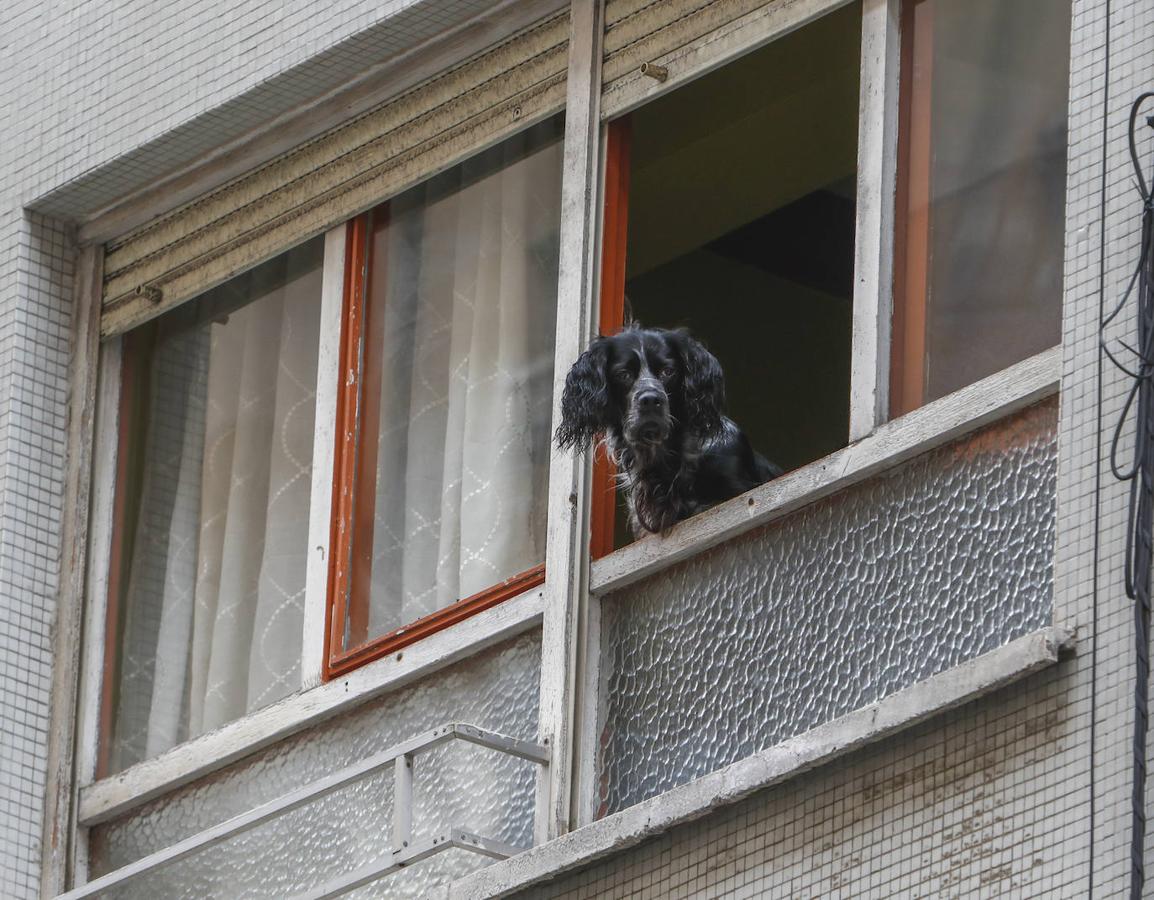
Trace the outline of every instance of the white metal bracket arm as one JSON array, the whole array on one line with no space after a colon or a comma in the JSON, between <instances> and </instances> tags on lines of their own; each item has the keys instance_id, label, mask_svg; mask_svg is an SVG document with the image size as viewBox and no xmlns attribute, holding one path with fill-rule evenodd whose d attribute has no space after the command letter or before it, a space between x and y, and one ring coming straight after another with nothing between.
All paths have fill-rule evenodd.
<instances>
[{"instance_id":1,"label":"white metal bracket arm","mask_svg":"<svg viewBox=\"0 0 1154 900\"><path fill-rule=\"evenodd\" d=\"M395 851L391 859L383 859L366 865L342 876L313 891L296 896L293 900L327 900L338 897L442 851L452 848L462 849L498 860L505 859L518 853L524 849L501 841L471 833L454 826L443 833L414 843L400 852Z\"/></svg>"}]
</instances>

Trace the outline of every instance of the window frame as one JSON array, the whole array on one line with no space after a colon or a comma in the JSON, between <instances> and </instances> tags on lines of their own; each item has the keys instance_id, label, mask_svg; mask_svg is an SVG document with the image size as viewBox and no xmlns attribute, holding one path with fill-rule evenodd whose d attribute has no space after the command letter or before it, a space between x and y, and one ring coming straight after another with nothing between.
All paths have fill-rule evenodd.
<instances>
[{"instance_id":1,"label":"window frame","mask_svg":"<svg viewBox=\"0 0 1154 900\"><path fill-rule=\"evenodd\" d=\"M377 416L381 386L379 344L381 335L370 315L367 293L377 260L373 258L373 237L381 216L389 215L390 200L347 222L340 346L341 385L336 404L336 439L331 526L323 678L329 680L400 649L544 583L545 566L543 561L433 612L375 637L367 635L368 581L371 564L357 549L368 535L371 548L372 515L377 503L375 478L367 477L375 467ZM346 620L356 630L349 648L345 647Z\"/></svg>"},{"instance_id":2,"label":"window frame","mask_svg":"<svg viewBox=\"0 0 1154 900\"><path fill-rule=\"evenodd\" d=\"M926 381L930 338L932 227L934 212L932 177L934 146L931 117L936 79L935 60L939 52L934 31L935 6L933 0L906 0L899 5L900 27L897 39L901 77L894 93L898 102L892 240L892 320L888 361L888 401L885 420L897 419L927 404L931 389ZM919 67L921 78L914 79L914 66Z\"/></svg>"},{"instance_id":3,"label":"window frame","mask_svg":"<svg viewBox=\"0 0 1154 900\"><path fill-rule=\"evenodd\" d=\"M333 620L329 600L338 543L334 510L341 439L337 416L316 416L300 691L108 778L96 778L108 603L123 337L99 341L99 322L75 361L78 380L90 379L96 414L86 425L91 465L80 451L79 515L90 523L75 535L87 612L73 644L84 649L75 705L52 706L57 725L76 714L75 761L68 780L72 847L66 855L77 885L87 877L87 830L362 702L416 680L501 641L536 628L543 629L540 734L552 746L556 761L538 778L537 843L595 819L600 596L666 567L1058 391L1060 347L1046 351L889 422L902 16L915 0L862 0L862 23L849 446L682 524L669 537L647 539L617 551L606 545L606 503L595 491L606 465L550 449L548 578L516 585L461 615L440 613L379 639L373 650L350 660L332 656ZM612 167L611 119L845 5L846 0L767 5L655 61L671 70L664 83L640 74L618 79L611 91L602 77L603 0L575 0L571 5L570 59L563 152L561 248L554 378L554 415L567 370L606 314L608 271L616 271L610 234L624 240L624 216L609 220L606 196L628 194ZM355 242L355 218L326 232L317 397L318 410L337 405L344 346L342 309ZM101 254L93 253L93 282L77 296L99 311Z\"/></svg>"},{"instance_id":4,"label":"window frame","mask_svg":"<svg viewBox=\"0 0 1154 900\"><path fill-rule=\"evenodd\" d=\"M888 420L892 315L894 311L893 266L896 243L894 198L899 176L899 97L904 88L899 77L901 38L898 18L918 0L861 0L860 78L859 89L849 422L847 445L869 435ZM631 113L635 109L785 36L795 28L783 27L767 38L754 42L719 65L711 66L648 91L640 101L627 104L622 112L603 113L604 132L599 209L603 221L600 244L598 333L609 337L623 327L630 191ZM591 547L592 562L614 553L616 489L613 467L600 445L594 448ZM820 11L792 24L800 29L854 0L821 3ZM754 27L748 24L734 33L738 35Z\"/></svg>"}]
</instances>

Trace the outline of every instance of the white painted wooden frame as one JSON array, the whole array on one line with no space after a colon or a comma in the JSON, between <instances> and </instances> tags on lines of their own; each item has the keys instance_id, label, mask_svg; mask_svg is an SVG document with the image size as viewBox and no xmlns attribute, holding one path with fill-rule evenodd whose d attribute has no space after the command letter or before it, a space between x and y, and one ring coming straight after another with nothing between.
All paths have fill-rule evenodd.
<instances>
[{"instance_id":1,"label":"white painted wooden frame","mask_svg":"<svg viewBox=\"0 0 1154 900\"><path fill-rule=\"evenodd\" d=\"M574 728L583 619L587 587L591 465L589 455L574 456L551 445L539 725L540 742L551 747L553 765L539 774L534 843L551 840L569 829L573 783ZM560 251L553 395L553 422L560 422L560 400L569 368L588 344L597 326L594 290L594 247L599 206L596 197L600 124L599 112L604 0L573 0L571 9L561 207Z\"/></svg>"},{"instance_id":2,"label":"white painted wooden frame","mask_svg":"<svg viewBox=\"0 0 1154 900\"><path fill-rule=\"evenodd\" d=\"M894 214L897 165L901 0L863 0L862 19L858 154L849 437L851 443L863 438L888 419L888 392L892 303L892 272L894 237Z\"/></svg>"},{"instance_id":3,"label":"white painted wooden frame","mask_svg":"<svg viewBox=\"0 0 1154 900\"><path fill-rule=\"evenodd\" d=\"M80 673L81 683L78 714L78 736L74 778L74 800L72 814L76 837L73 865L73 883L84 883L88 873L88 833L80 819L80 789L94 780L99 756L101 703L105 663L105 639L107 624L107 602L113 530L123 342L117 337L99 349L99 389L94 427L95 439L92 467L93 488L91 495L88 565L83 594L85 617Z\"/></svg>"},{"instance_id":4,"label":"white painted wooden frame","mask_svg":"<svg viewBox=\"0 0 1154 900\"><path fill-rule=\"evenodd\" d=\"M574 794L569 813L569 829L576 828L595 820L598 811L599 737L603 691L601 680L601 597L589 590L587 584L582 596L579 620L580 643L574 680L575 684L573 790ZM602 256L608 131L602 127L598 140L597 182L591 224L594 229L593 273L601 273ZM592 309L600 311L600 278L594 277L590 288L595 294ZM587 523L587 535L591 526Z\"/></svg>"},{"instance_id":5,"label":"white painted wooden frame","mask_svg":"<svg viewBox=\"0 0 1154 900\"><path fill-rule=\"evenodd\" d=\"M322 684L326 648L323 643L328 612L328 584L336 421L347 231L347 224L329 230L325 237L320 318L320 342L318 357L309 534L307 548L306 588L304 601L301 670L302 689L307 690Z\"/></svg>"},{"instance_id":6,"label":"white painted wooden frame","mask_svg":"<svg viewBox=\"0 0 1154 900\"><path fill-rule=\"evenodd\" d=\"M93 427L97 403L99 343L99 315L103 254L101 248L89 246L78 252L74 273L71 375L68 402L67 457L63 511L61 574L55 602L56 612L52 645L53 656L44 823L42 834L41 885L43 893L56 893L64 889L75 866L76 832L74 827L75 785L73 769L78 737L76 714L82 686L77 665L83 642L83 590L87 567L90 498L92 489Z\"/></svg>"}]
</instances>

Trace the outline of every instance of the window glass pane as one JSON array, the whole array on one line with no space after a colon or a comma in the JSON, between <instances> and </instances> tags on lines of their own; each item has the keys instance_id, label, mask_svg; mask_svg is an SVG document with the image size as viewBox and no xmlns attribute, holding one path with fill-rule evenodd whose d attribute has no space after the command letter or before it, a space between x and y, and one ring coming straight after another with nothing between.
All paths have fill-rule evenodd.
<instances>
[{"instance_id":1,"label":"window glass pane","mask_svg":"<svg viewBox=\"0 0 1154 900\"><path fill-rule=\"evenodd\" d=\"M1059 0L925 0L912 5L906 20L906 77L903 113L904 139L899 217L905 216L898 249L893 410L897 414L942 396L1059 342L1065 192L1070 4Z\"/></svg>"},{"instance_id":2,"label":"window glass pane","mask_svg":"<svg viewBox=\"0 0 1154 900\"><path fill-rule=\"evenodd\" d=\"M107 701L113 726L106 729L104 767L113 772L274 701L298 688L312 453L323 239L318 238L238 277L126 336L115 545L110 592L116 630Z\"/></svg>"},{"instance_id":3,"label":"window glass pane","mask_svg":"<svg viewBox=\"0 0 1154 900\"><path fill-rule=\"evenodd\" d=\"M374 211L365 346L359 472L371 472L371 481L357 485L353 540L353 581L345 648L385 634L541 564L544 560L559 227L562 122L555 118L522 133L403 194Z\"/></svg>"},{"instance_id":4,"label":"window glass pane","mask_svg":"<svg viewBox=\"0 0 1154 900\"><path fill-rule=\"evenodd\" d=\"M599 733L601 814L614 813L850 712L1051 623L1057 458L1057 398L1052 398L983 429L605 597L602 604L602 721Z\"/></svg>"}]
</instances>

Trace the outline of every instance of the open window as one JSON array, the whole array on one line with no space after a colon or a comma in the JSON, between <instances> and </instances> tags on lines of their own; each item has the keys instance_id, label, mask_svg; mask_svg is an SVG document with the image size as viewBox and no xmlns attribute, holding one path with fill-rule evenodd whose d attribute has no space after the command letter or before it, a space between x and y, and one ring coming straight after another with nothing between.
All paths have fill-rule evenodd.
<instances>
[{"instance_id":1,"label":"open window","mask_svg":"<svg viewBox=\"0 0 1154 900\"><path fill-rule=\"evenodd\" d=\"M610 123L607 150L601 284L601 332L610 335L629 319L651 327L686 327L715 354L725 370L728 414L744 429L759 452L789 471L847 444L849 411L861 21L860 4L851 4ZM599 452L595 475L593 555L598 557L629 540L620 509L615 517L609 466Z\"/></svg>"},{"instance_id":2,"label":"open window","mask_svg":"<svg viewBox=\"0 0 1154 900\"><path fill-rule=\"evenodd\" d=\"M350 224L337 433L327 670L332 675L389 652L543 581L559 228L562 120L558 116L523 132L373 209Z\"/></svg>"},{"instance_id":3,"label":"open window","mask_svg":"<svg viewBox=\"0 0 1154 900\"><path fill-rule=\"evenodd\" d=\"M890 398L891 416L902 414L1059 343L1064 233L1070 4L1061 0L907 0L903 8L902 77Z\"/></svg>"}]
</instances>

